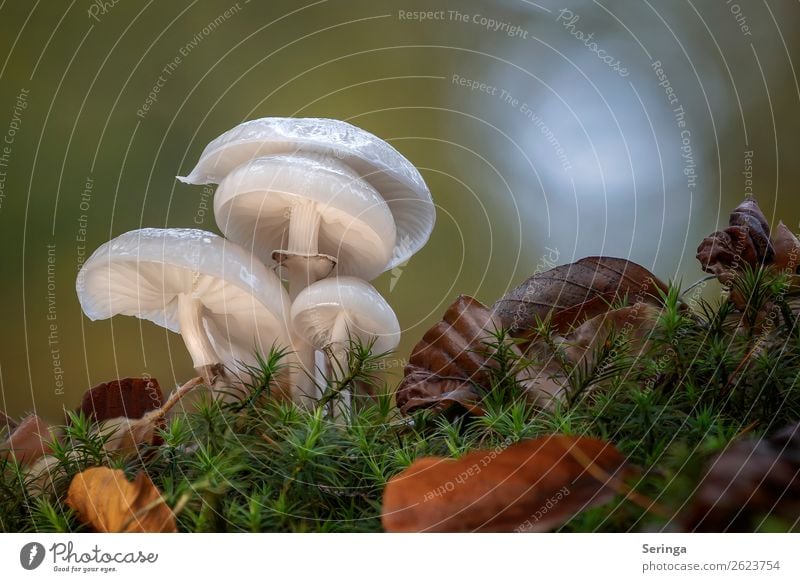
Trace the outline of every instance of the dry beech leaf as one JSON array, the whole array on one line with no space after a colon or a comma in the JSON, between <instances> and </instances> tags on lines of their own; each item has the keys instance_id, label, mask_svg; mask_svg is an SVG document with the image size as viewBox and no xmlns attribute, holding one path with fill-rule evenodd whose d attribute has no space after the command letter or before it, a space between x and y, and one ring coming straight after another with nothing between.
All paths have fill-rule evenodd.
<instances>
[{"instance_id":1,"label":"dry beech leaf","mask_svg":"<svg viewBox=\"0 0 800 582\"><path fill-rule=\"evenodd\" d=\"M164 501L159 491L144 472L138 473L133 483L129 482L122 471L105 467L94 467L81 472L73 478L69 488L66 500L67 505L76 511L79 519L92 527L95 531L105 533L129 533L142 532L153 533L177 531L174 514Z\"/></svg>"},{"instance_id":2,"label":"dry beech leaf","mask_svg":"<svg viewBox=\"0 0 800 582\"><path fill-rule=\"evenodd\" d=\"M173 392L163 406L147 412L140 418L135 419L123 417L111 418L100 422L99 432L107 437L104 445L105 451L124 454L135 454L141 445L160 444L157 429L162 427L167 413L186 395L204 382L203 378L198 377L189 381Z\"/></svg>"},{"instance_id":3,"label":"dry beech leaf","mask_svg":"<svg viewBox=\"0 0 800 582\"><path fill-rule=\"evenodd\" d=\"M21 422L13 431L5 442L0 445L0 456L13 456L22 465L30 465L43 456L52 452L48 444L53 439L53 430L50 425L36 415L30 415Z\"/></svg>"},{"instance_id":4,"label":"dry beech leaf","mask_svg":"<svg viewBox=\"0 0 800 582\"><path fill-rule=\"evenodd\" d=\"M485 306L473 298L461 295L445 312L442 320L429 329L412 351L408 364L405 369L405 375L396 392L397 406L405 413L424 408L444 409L457 404L475 413L481 413L481 394L477 386L489 384L489 368L494 363L487 356L485 343L497 326L497 322Z\"/></svg>"},{"instance_id":5,"label":"dry beech leaf","mask_svg":"<svg viewBox=\"0 0 800 582\"><path fill-rule=\"evenodd\" d=\"M14 420L7 416L4 412L0 411L0 431L4 431L9 434L16 428L17 424Z\"/></svg>"},{"instance_id":6,"label":"dry beech leaf","mask_svg":"<svg viewBox=\"0 0 800 582\"><path fill-rule=\"evenodd\" d=\"M645 303L637 303L631 306L609 311L587 320L565 337L556 339L556 343L562 350L567 363L574 365L585 365L591 368L603 364L594 360L596 353L594 347L610 340L612 333L619 343L626 346L629 356L636 357L641 355L647 344L647 340L655 326L660 309ZM550 409L556 401L563 400L568 381L561 365L550 349L540 341L531 346L530 351L532 358L540 366L533 365L520 372L518 379L525 389L529 400L535 404Z\"/></svg>"},{"instance_id":7,"label":"dry beech leaf","mask_svg":"<svg viewBox=\"0 0 800 582\"><path fill-rule=\"evenodd\" d=\"M494 304L493 310L503 328L516 337L528 338L533 334L537 318L543 320L550 314L554 329L563 333L584 320L607 311L610 304L617 303L627 297L631 303L644 302L661 305L658 290L666 292L666 285L645 268L624 259L608 257L588 257L575 262L533 275L522 284L508 293Z\"/></svg>"},{"instance_id":8,"label":"dry beech leaf","mask_svg":"<svg viewBox=\"0 0 800 582\"><path fill-rule=\"evenodd\" d=\"M800 512L800 423L783 429L769 438L740 440L732 444L712 460L691 502L690 509L684 523L688 530L710 532L751 532L758 527L766 516L774 516L795 524Z\"/></svg>"},{"instance_id":9,"label":"dry beech leaf","mask_svg":"<svg viewBox=\"0 0 800 582\"><path fill-rule=\"evenodd\" d=\"M44 455L26 469L25 473L26 477L26 486L28 493L32 496L37 496L51 493L55 490L54 483L56 476L63 470L59 459L52 455ZM72 454L71 456L75 457L78 455Z\"/></svg>"},{"instance_id":10,"label":"dry beech leaf","mask_svg":"<svg viewBox=\"0 0 800 582\"><path fill-rule=\"evenodd\" d=\"M159 408L163 401L163 395L157 380L153 378L126 378L99 384L84 393L79 410L88 418L96 422L101 422L109 419L121 417L133 419L140 418L146 413Z\"/></svg>"},{"instance_id":11,"label":"dry beech leaf","mask_svg":"<svg viewBox=\"0 0 800 582\"><path fill-rule=\"evenodd\" d=\"M521 442L504 449L474 451L457 460L433 457L417 460L407 469L390 480L384 491L382 515L383 528L389 532L498 532L525 531L538 532L556 529L582 510L609 502L621 487L619 478L627 472L626 460L611 444L592 438L553 435L547 437Z\"/></svg>"},{"instance_id":12,"label":"dry beech leaf","mask_svg":"<svg viewBox=\"0 0 800 582\"><path fill-rule=\"evenodd\" d=\"M729 225L734 228L739 227L745 230L754 248L759 261L769 262L773 259L774 251L770 238L770 231L768 222L754 197L748 195L742 203L734 209L729 218Z\"/></svg>"},{"instance_id":13,"label":"dry beech leaf","mask_svg":"<svg viewBox=\"0 0 800 582\"><path fill-rule=\"evenodd\" d=\"M773 244L775 252L773 263L774 267L785 273L792 274L798 274L798 266L800 266L800 241L785 224L781 221L775 231L773 238Z\"/></svg>"},{"instance_id":14,"label":"dry beech leaf","mask_svg":"<svg viewBox=\"0 0 800 582\"><path fill-rule=\"evenodd\" d=\"M753 197L749 196L731 213L728 228L711 234L702 241L697 251L697 257L704 271L714 274L724 284L728 284L736 271L741 270L745 264L755 267L761 264L770 264L775 256L775 249L770 238L770 231L766 218Z\"/></svg>"}]
</instances>

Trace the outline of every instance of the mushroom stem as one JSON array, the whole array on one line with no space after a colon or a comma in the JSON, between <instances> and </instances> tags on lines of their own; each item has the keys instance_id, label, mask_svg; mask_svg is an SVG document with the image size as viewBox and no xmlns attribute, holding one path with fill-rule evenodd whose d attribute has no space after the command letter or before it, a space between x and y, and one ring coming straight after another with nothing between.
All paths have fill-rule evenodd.
<instances>
[{"instance_id":1,"label":"mushroom stem","mask_svg":"<svg viewBox=\"0 0 800 582\"><path fill-rule=\"evenodd\" d=\"M315 351L313 347L301 338L295 338L294 344L295 352L297 356L297 366L292 370L293 384L293 399L298 402L312 408L321 395L320 390L316 381L317 373L315 361Z\"/></svg>"},{"instance_id":2,"label":"mushroom stem","mask_svg":"<svg viewBox=\"0 0 800 582\"><path fill-rule=\"evenodd\" d=\"M292 254L297 254L309 256L318 255L318 239L321 216L317 209L317 204L314 200L301 199L292 206L289 224L287 251Z\"/></svg>"},{"instance_id":3,"label":"mushroom stem","mask_svg":"<svg viewBox=\"0 0 800 582\"><path fill-rule=\"evenodd\" d=\"M208 367L220 363L220 359L212 345L208 337L202 318L205 307L201 301L186 294L182 293L177 295L178 301L178 318L180 326L180 332L193 361L193 366L197 369Z\"/></svg>"},{"instance_id":4,"label":"mushroom stem","mask_svg":"<svg viewBox=\"0 0 800 582\"><path fill-rule=\"evenodd\" d=\"M324 254L319 254L318 246L321 217L317 203L311 200L300 200L292 207L289 225L287 248L273 253L273 258L286 269L290 298L294 299L301 290L330 274L336 263L334 258Z\"/></svg>"},{"instance_id":5,"label":"mushroom stem","mask_svg":"<svg viewBox=\"0 0 800 582\"><path fill-rule=\"evenodd\" d=\"M330 357L329 368L331 377L336 381L341 381L342 374L346 376L348 372L348 363L347 352L349 340L349 335L347 322L347 318L344 313L339 313L334 322L331 332L329 350ZM333 417L339 417L342 412L350 412L352 405L351 389L340 391L339 395L340 407L336 407L336 402L331 402Z\"/></svg>"}]
</instances>

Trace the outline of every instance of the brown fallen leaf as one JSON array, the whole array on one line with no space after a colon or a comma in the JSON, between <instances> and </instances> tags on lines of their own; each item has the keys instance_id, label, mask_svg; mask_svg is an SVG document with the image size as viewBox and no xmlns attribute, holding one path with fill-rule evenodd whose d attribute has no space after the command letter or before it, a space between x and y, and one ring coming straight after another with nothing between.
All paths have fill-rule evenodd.
<instances>
[{"instance_id":1,"label":"brown fallen leaf","mask_svg":"<svg viewBox=\"0 0 800 582\"><path fill-rule=\"evenodd\" d=\"M13 431L5 442L0 445L0 458L12 456L22 465L30 465L43 456L52 452L49 443L55 435L54 429L37 415L30 415L23 420Z\"/></svg>"},{"instance_id":2,"label":"brown fallen leaf","mask_svg":"<svg viewBox=\"0 0 800 582\"><path fill-rule=\"evenodd\" d=\"M598 354L594 347L611 341L612 335L616 345L611 347L620 355L623 349L629 357L638 358L646 348L647 341L655 326L660 310L648 303L637 303L631 306L608 311L584 322L565 337L555 338L556 347L560 350L563 363L569 366L584 366L588 369L602 369L606 362L596 361ZM529 350L534 363L520 372L517 377L531 402L545 408L551 408L558 401L564 400L569 384L562 362L545 342L535 342Z\"/></svg>"},{"instance_id":3,"label":"brown fallen leaf","mask_svg":"<svg viewBox=\"0 0 800 582\"><path fill-rule=\"evenodd\" d=\"M714 275L725 285L730 285L731 279L747 265L754 267L771 264L777 255L766 218L753 197L748 196L731 214L728 228L711 234L702 241L697 250L697 257L703 270ZM790 242L785 238L789 229L779 227L777 234L780 238L782 253L788 252L784 246ZM781 261L786 260L782 255Z\"/></svg>"},{"instance_id":4,"label":"brown fallen leaf","mask_svg":"<svg viewBox=\"0 0 800 582\"><path fill-rule=\"evenodd\" d=\"M7 416L4 412L0 411L0 434L10 434L16 428L17 424L14 420Z\"/></svg>"},{"instance_id":5,"label":"brown fallen leaf","mask_svg":"<svg viewBox=\"0 0 800 582\"><path fill-rule=\"evenodd\" d=\"M543 320L550 316L554 329L563 333L584 320L607 311L611 304L618 303L627 297L631 304L641 302L660 305L659 290L666 292L667 286L644 267L624 259L608 257L588 257L575 262L536 274L508 293L494 304L493 310L503 328L508 330L514 337L529 338L534 334L537 319Z\"/></svg>"},{"instance_id":6,"label":"brown fallen leaf","mask_svg":"<svg viewBox=\"0 0 800 582\"><path fill-rule=\"evenodd\" d=\"M59 459L52 455L44 455L35 462L26 468L25 473L26 482L25 483L28 494L34 497L44 495L55 491L55 479L62 473L63 468ZM78 455L72 454L71 456L75 457Z\"/></svg>"},{"instance_id":7,"label":"brown fallen leaf","mask_svg":"<svg viewBox=\"0 0 800 582\"><path fill-rule=\"evenodd\" d=\"M488 357L486 343L497 328L497 321L483 304L469 296L460 296L446 311L442 320L429 329L413 349L403 379L396 392L397 405L404 414L422 408L444 409L456 404L475 413L481 414L481 392L478 386L488 385L490 378L489 369L496 364Z\"/></svg>"},{"instance_id":8,"label":"brown fallen leaf","mask_svg":"<svg viewBox=\"0 0 800 582\"><path fill-rule=\"evenodd\" d=\"M145 413L159 408L163 401L163 395L158 382L155 378L125 378L118 380L101 383L84 393L79 409L86 417L95 422L101 422L109 419L121 417L132 419L141 418Z\"/></svg>"},{"instance_id":9,"label":"brown fallen leaf","mask_svg":"<svg viewBox=\"0 0 800 582\"><path fill-rule=\"evenodd\" d=\"M732 211L729 220L730 227L744 229L753 248L758 261L770 262L775 254L770 237L770 230L768 222L753 196L748 195L743 202Z\"/></svg>"},{"instance_id":10,"label":"brown fallen leaf","mask_svg":"<svg viewBox=\"0 0 800 582\"><path fill-rule=\"evenodd\" d=\"M781 221L775 231L773 238L773 244L775 252L773 264L776 269L788 274L798 274L798 268L800 265L800 241L785 224Z\"/></svg>"},{"instance_id":11,"label":"brown fallen leaf","mask_svg":"<svg viewBox=\"0 0 800 582\"><path fill-rule=\"evenodd\" d=\"M77 474L70 484L66 500L67 505L77 512L79 520L92 527L95 531L105 533L133 533L137 532L158 533L177 532L174 514L164 501L159 491L144 472L138 473L133 483L128 481L123 471L106 467L94 467Z\"/></svg>"},{"instance_id":12,"label":"brown fallen leaf","mask_svg":"<svg viewBox=\"0 0 800 582\"><path fill-rule=\"evenodd\" d=\"M140 418L131 418L121 417L107 419L100 423L99 432L107 437L103 447L108 453L132 454L137 452L139 447L143 445L158 444L158 429L162 427L165 418L172 408L178 404L182 398L204 382L203 378L198 377L189 381L173 392L163 406L147 412Z\"/></svg>"},{"instance_id":13,"label":"brown fallen leaf","mask_svg":"<svg viewBox=\"0 0 800 582\"><path fill-rule=\"evenodd\" d=\"M625 459L611 444L592 438L554 435L521 442L504 449L474 451L457 460L433 457L417 460L407 469L390 480L384 491L382 514L383 528L389 532L457 532L548 531L558 527L583 510L608 502L623 488L619 480L629 472Z\"/></svg>"},{"instance_id":14,"label":"brown fallen leaf","mask_svg":"<svg viewBox=\"0 0 800 582\"><path fill-rule=\"evenodd\" d=\"M687 530L709 532L753 532L767 516L782 518L790 524L796 524L800 513L800 423L785 428L768 438L738 440L712 459L692 499L689 510L683 521Z\"/></svg>"}]
</instances>

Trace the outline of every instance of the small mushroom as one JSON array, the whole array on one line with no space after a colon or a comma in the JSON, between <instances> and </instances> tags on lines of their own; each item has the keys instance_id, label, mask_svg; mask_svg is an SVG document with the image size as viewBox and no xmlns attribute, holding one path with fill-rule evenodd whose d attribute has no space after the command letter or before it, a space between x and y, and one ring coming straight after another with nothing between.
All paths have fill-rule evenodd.
<instances>
[{"instance_id":1,"label":"small mushroom","mask_svg":"<svg viewBox=\"0 0 800 582\"><path fill-rule=\"evenodd\" d=\"M289 346L288 315L288 297L278 277L257 261L250 253L212 233L193 229L158 229L146 228L125 233L98 248L86 262L78 275L76 288L83 312L92 320L106 319L118 314L136 316L181 334L198 372L210 386L230 388L230 379L224 368L234 369L241 361L252 362L254 350L267 352L273 344Z\"/></svg>"},{"instance_id":2,"label":"small mushroom","mask_svg":"<svg viewBox=\"0 0 800 582\"><path fill-rule=\"evenodd\" d=\"M254 159L237 167L220 182L214 200L216 221L227 238L253 251L266 265L283 267L287 271L290 292L294 295L310 284L331 274L357 276L369 281L383 272L391 260L396 238L395 222L389 207L378 192L346 165L328 155L299 153L294 155L276 155Z\"/></svg>"},{"instance_id":3,"label":"small mushroom","mask_svg":"<svg viewBox=\"0 0 800 582\"><path fill-rule=\"evenodd\" d=\"M263 118L242 123L211 141L203 152L197 165L187 177L178 177L181 181L192 184L220 183L239 166L257 158L296 156L316 160L321 174L340 173L339 183L351 176L350 169L373 189L368 191L363 185L350 184L346 189L364 193L365 202L371 214L380 214L382 206L368 202L376 191L384 201L394 219L396 234L390 258L378 273L393 268L406 261L427 242L435 222L435 211L429 189L414 165L389 144L371 133L339 120L312 118ZM246 233L240 240L234 226L228 223L228 204L215 201L220 227L236 242L247 245L259 235L254 232ZM297 169L299 181L284 189L290 194L308 195L312 183L304 179L302 170ZM270 161L268 176L261 176L267 181L259 186L266 192L276 175L276 166ZM359 267L339 265L339 275L358 274ZM271 228L270 224L258 222L258 230ZM228 188L237 189L236 178ZM391 233L387 231L382 233L386 239ZM342 260L338 252L332 256ZM259 242L255 248L264 249ZM298 163L297 168L308 162Z\"/></svg>"},{"instance_id":4,"label":"small mushroom","mask_svg":"<svg viewBox=\"0 0 800 582\"><path fill-rule=\"evenodd\" d=\"M400 327L395 313L382 296L368 283L353 277L340 277L321 280L304 289L297 297L291 306L291 319L295 332L312 347L326 352L331 363L330 368L333 378L341 380L339 374L347 369L347 349L350 340L357 338L364 343L374 342L371 349L375 353L383 353L397 348L400 338ZM344 410L350 410L349 390L341 394ZM307 361L307 356L300 361Z\"/></svg>"}]
</instances>

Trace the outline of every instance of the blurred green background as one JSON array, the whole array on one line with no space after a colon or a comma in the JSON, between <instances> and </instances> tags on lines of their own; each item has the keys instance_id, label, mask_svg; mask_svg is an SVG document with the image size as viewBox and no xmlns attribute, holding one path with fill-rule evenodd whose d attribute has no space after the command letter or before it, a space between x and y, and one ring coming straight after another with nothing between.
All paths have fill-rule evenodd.
<instances>
[{"instance_id":1,"label":"blurred green background","mask_svg":"<svg viewBox=\"0 0 800 582\"><path fill-rule=\"evenodd\" d=\"M537 269L595 254L622 256L641 263L665 279L680 279L687 285L702 276L693 254L701 238L727 221L727 214L751 185L770 220L781 218L797 231L800 209L797 196L800 89L798 83L800 5L794 2L655 1L493 2L281 1L54 1L6 0L0 3L0 294L2 325L0 340L0 407L15 416L31 410L57 421L63 407L75 407L84 389L111 378L151 374L168 390L193 374L181 338L133 317L90 323L80 312L73 285L82 257L113 236L143 226L217 228L201 205L203 188L179 184L173 177L190 171L207 141L244 120L267 116L317 116L345 119L389 141L421 169L438 207L438 222L429 244L405 265L374 282L396 310L404 330L403 343L388 368L398 375L411 347L460 292L490 303ZM149 110L138 113L161 76L161 87Z\"/></svg>"}]
</instances>

